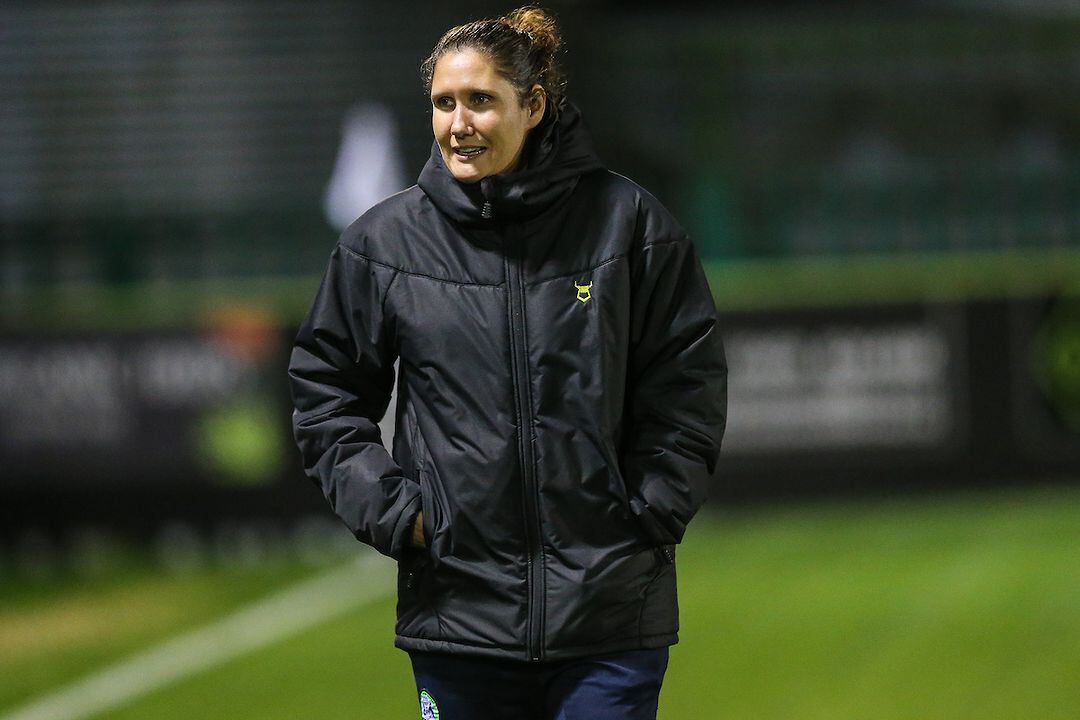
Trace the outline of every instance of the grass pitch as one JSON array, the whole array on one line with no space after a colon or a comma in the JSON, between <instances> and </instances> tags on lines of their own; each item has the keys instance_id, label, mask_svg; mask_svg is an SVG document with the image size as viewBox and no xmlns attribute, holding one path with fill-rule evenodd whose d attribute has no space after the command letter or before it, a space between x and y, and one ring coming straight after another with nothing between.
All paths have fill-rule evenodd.
<instances>
[{"instance_id":1,"label":"grass pitch","mask_svg":"<svg viewBox=\"0 0 1080 720\"><path fill-rule=\"evenodd\" d=\"M678 554L682 641L673 648L660 706L660 719L681 720L708 716L752 720L827 720L1076 718L1080 705L1080 488L999 491L886 501L826 502L796 506L704 512L694 521ZM204 624L321 570L295 561L242 568L212 568L173 574L145 565L91 582L62 580L41 584L5 576L0 617L0 719L24 703L180 632ZM101 718L220 718L381 720L419 717L407 656L392 647L394 600L390 594L299 634L138 697Z\"/></svg>"}]
</instances>

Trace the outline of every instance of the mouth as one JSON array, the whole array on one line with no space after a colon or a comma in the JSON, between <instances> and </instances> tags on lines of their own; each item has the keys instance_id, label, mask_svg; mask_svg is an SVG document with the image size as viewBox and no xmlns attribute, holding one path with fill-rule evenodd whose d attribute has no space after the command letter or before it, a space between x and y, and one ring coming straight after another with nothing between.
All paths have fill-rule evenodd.
<instances>
[{"instance_id":1,"label":"mouth","mask_svg":"<svg viewBox=\"0 0 1080 720\"><path fill-rule=\"evenodd\" d=\"M463 146L453 148L454 155L459 159L466 160L472 159L477 157L485 152L488 148L481 146Z\"/></svg>"}]
</instances>

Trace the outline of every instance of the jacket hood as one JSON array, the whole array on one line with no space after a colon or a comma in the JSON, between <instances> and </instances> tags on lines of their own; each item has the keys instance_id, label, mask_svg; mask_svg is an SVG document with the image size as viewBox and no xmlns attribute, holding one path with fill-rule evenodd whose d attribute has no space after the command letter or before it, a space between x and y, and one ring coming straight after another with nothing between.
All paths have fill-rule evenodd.
<instances>
[{"instance_id":1,"label":"jacket hood","mask_svg":"<svg viewBox=\"0 0 1080 720\"><path fill-rule=\"evenodd\" d=\"M454 178L445 164L437 141L433 142L431 154L418 179L418 185L439 210L457 222L475 224L511 219L520 220L535 216L567 196L572 191L581 175L603 167L593 148L592 142L580 112L574 105L564 100L556 117L552 119L545 118L526 140L521 168L513 172L484 178L479 183L463 183ZM484 212L485 203L489 203L488 212Z\"/></svg>"}]
</instances>

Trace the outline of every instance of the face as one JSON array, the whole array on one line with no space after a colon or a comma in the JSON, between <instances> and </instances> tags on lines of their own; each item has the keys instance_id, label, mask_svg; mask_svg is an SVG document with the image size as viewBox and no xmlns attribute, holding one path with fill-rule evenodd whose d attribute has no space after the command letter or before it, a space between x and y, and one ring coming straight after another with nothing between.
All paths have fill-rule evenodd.
<instances>
[{"instance_id":1,"label":"face","mask_svg":"<svg viewBox=\"0 0 1080 720\"><path fill-rule=\"evenodd\" d=\"M478 181L485 177L513 170L518 164L527 133L539 123L543 115L545 99L539 85L535 85L527 103L522 107L517 92L486 57L471 48L445 54L437 60L433 74L431 92L433 132L447 167L457 180L469 183Z\"/></svg>"}]
</instances>

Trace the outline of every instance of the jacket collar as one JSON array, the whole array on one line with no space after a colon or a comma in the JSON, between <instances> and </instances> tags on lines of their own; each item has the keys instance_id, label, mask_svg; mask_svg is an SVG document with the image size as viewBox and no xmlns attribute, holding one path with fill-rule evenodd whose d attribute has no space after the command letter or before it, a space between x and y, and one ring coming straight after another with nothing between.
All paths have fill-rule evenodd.
<instances>
[{"instance_id":1,"label":"jacket collar","mask_svg":"<svg viewBox=\"0 0 1080 720\"><path fill-rule=\"evenodd\" d=\"M418 179L418 185L439 210L457 222L472 224L527 219L539 214L569 195L581 175L602 167L580 113L576 106L564 100L556 117L550 120L546 118L530 135L526 142L521 167L514 172L485 178L478 183L463 183L455 179L446 167L437 142L433 142L431 154Z\"/></svg>"}]
</instances>

